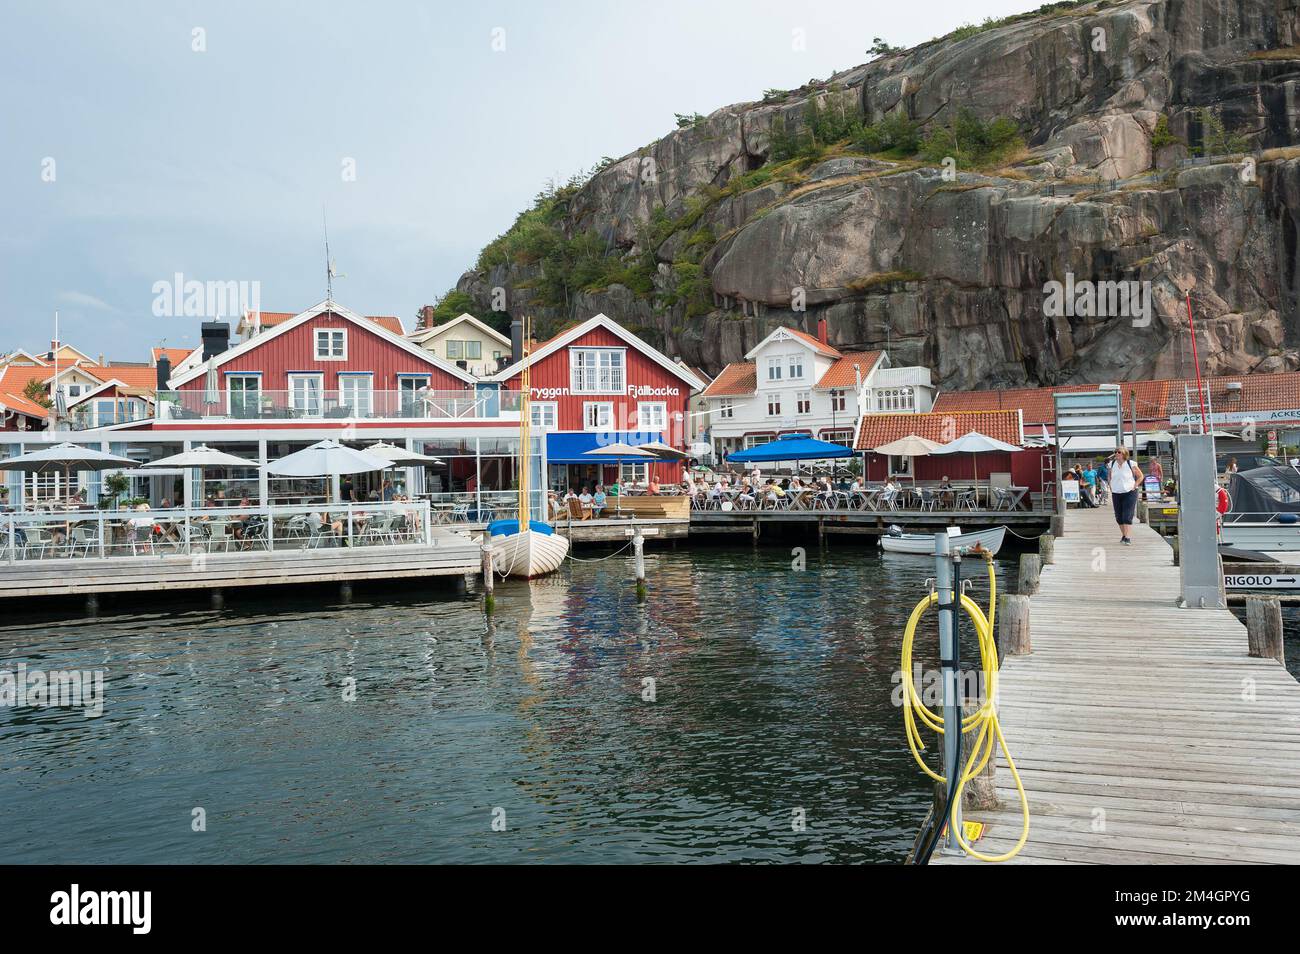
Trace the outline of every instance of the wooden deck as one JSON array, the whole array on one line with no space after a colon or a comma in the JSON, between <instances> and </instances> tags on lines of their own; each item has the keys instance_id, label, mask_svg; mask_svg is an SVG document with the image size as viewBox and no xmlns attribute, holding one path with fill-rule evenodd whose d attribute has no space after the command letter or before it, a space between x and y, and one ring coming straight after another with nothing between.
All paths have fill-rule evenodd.
<instances>
[{"instance_id":1,"label":"wooden deck","mask_svg":"<svg viewBox=\"0 0 1300 954\"><path fill-rule=\"evenodd\" d=\"M1110 509L1069 511L1065 535L1055 542L1055 565L1043 569L1040 592L1031 598L1032 655L1007 658L1002 668L1000 715L1007 741L1029 794L1032 822L1028 843L1012 863L1293 863L1300 859L1300 684L1276 661L1247 657L1246 629L1229 611L1176 609L1179 578L1168 544L1146 525L1134 527L1133 547L1121 546ZM1019 803L1005 761L1000 759L996 781L1003 809L968 815L990 826L975 848L989 855L1012 847L1021 830ZM935 852L932 864L981 863ZM1092 569L1099 553L1105 553L1105 571Z\"/></svg>"},{"instance_id":2,"label":"wooden deck","mask_svg":"<svg viewBox=\"0 0 1300 954\"><path fill-rule=\"evenodd\" d=\"M909 531L930 532L948 526L979 528L1004 525L1031 539L1048 529L1051 513L1035 511L942 510L930 511L786 510L756 510L738 511L692 510L690 520L691 534L747 534L758 537L766 526L810 529L820 535L833 534L879 536L887 533L890 525L897 525Z\"/></svg>"},{"instance_id":3,"label":"wooden deck","mask_svg":"<svg viewBox=\"0 0 1300 954\"><path fill-rule=\"evenodd\" d=\"M480 566L479 545L450 534L436 537L433 545L411 544L217 553L172 554L160 556L123 556L106 558L22 560L0 566L0 600L16 598L159 591L261 587L273 585L433 577L477 572Z\"/></svg>"}]
</instances>

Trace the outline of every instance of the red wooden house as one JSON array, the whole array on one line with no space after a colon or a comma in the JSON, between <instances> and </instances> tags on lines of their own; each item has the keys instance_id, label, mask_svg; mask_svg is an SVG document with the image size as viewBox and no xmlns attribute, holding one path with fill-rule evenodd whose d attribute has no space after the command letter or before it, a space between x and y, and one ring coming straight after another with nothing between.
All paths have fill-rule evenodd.
<instances>
[{"instance_id":1,"label":"red wooden house","mask_svg":"<svg viewBox=\"0 0 1300 954\"><path fill-rule=\"evenodd\" d=\"M604 315L600 314L544 343L533 352L530 367L530 393L533 427L546 432L547 456L552 468L549 480L552 485L599 481L608 483L617 473L615 466L602 466L583 453L617 441L634 446L656 440L684 450L689 433L690 396L705 385L698 377ZM653 463L650 472L661 482L678 482L681 472L681 463ZM515 362L490 379L507 388L515 386L522 366ZM643 462L626 461L626 477L641 478L645 473Z\"/></svg>"},{"instance_id":2,"label":"red wooden house","mask_svg":"<svg viewBox=\"0 0 1300 954\"><path fill-rule=\"evenodd\" d=\"M415 409L441 391L463 396L476 380L469 373L446 362L392 331L382 322L361 316L333 302L323 302L171 377L170 385L179 395L182 414L212 415L214 408L234 418L352 417L357 418L396 418L416 416Z\"/></svg>"}]
</instances>

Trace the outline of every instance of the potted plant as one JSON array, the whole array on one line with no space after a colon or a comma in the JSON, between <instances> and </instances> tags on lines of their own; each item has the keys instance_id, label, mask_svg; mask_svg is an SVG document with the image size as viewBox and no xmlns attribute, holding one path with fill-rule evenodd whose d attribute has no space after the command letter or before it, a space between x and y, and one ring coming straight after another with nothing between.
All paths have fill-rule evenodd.
<instances>
[{"instance_id":1,"label":"potted plant","mask_svg":"<svg viewBox=\"0 0 1300 954\"><path fill-rule=\"evenodd\" d=\"M107 476L103 482L103 493L109 495L115 507L118 499L130 489L130 480L125 474L115 473Z\"/></svg>"}]
</instances>

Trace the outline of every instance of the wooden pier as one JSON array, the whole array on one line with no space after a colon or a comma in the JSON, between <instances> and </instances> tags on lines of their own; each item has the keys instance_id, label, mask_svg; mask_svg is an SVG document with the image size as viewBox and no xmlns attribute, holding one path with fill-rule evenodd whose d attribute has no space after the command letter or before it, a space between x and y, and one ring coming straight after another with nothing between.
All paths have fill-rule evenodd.
<instances>
[{"instance_id":1,"label":"wooden pier","mask_svg":"<svg viewBox=\"0 0 1300 954\"><path fill-rule=\"evenodd\" d=\"M1248 657L1246 627L1225 609L1178 609L1179 576L1168 543L1146 524L1134 527L1133 546L1121 546L1110 508L1068 511L1065 535L1055 541L1055 563L1042 569L1040 591L1029 600L1032 653L1003 660L999 710L1004 733L1029 796L1032 822L1028 842L1012 863L1210 863L1293 863L1300 858L1300 685L1277 660ZM1013 846L1021 831L1020 806L1005 760L1000 757L995 778L1001 809L966 814L988 826L976 850L998 855ZM932 864L981 864L973 858L936 854Z\"/></svg>"},{"instance_id":2,"label":"wooden pier","mask_svg":"<svg viewBox=\"0 0 1300 954\"><path fill-rule=\"evenodd\" d=\"M749 510L739 511L695 510L690 513L690 534L749 534L757 539L767 527L784 527L814 532L819 536L838 534L877 537L888 533L890 525L897 525L910 532L933 532L949 526L978 529L1004 525L1026 538L1033 539L1047 530L1052 515L1046 512L1017 510L987 511L945 510L923 511L831 510Z\"/></svg>"},{"instance_id":3,"label":"wooden pier","mask_svg":"<svg viewBox=\"0 0 1300 954\"><path fill-rule=\"evenodd\" d=\"M192 590L219 590L289 584L338 583L461 575L477 571L480 563L479 547L473 542L452 534L441 534L429 545L424 543L250 551L60 559L33 559L0 565L0 600L27 597L85 596L138 591L143 595L159 591Z\"/></svg>"}]
</instances>

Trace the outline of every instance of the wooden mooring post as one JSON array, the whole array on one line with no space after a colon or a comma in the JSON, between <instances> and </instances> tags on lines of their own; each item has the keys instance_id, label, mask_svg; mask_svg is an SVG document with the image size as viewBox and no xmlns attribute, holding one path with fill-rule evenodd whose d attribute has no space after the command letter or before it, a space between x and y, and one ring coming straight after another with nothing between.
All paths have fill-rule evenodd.
<instances>
[{"instance_id":1,"label":"wooden mooring post","mask_svg":"<svg viewBox=\"0 0 1300 954\"><path fill-rule=\"evenodd\" d=\"M633 554L636 594L637 602L645 602L647 596L644 551L644 537L648 535L658 535L658 528L644 528L635 524L631 529L625 530L625 534L632 537Z\"/></svg>"},{"instance_id":2,"label":"wooden mooring post","mask_svg":"<svg viewBox=\"0 0 1300 954\"><path fill-rule=\"evenodd\" d=\"M1246 618L1248 642L1248 655L1253 657L1274 659L1285 666L1285 655L1283 637L1283 629L1280 600L1276 597L1258 596L1251 596L1246 599Z\"/></svg>"},{"instance_id":3,"label":"wooden mooring post","mask_svg":"<svg viewBox=\"0 0 1300 954\"><path fill-rule=\"evenodd\" d=\"M1050 533L1040 535L1038 539L1040 560L1043 566L1054 564L1054 543L1056 538Z\"/></svg>"},{"instance_id":4,"label":"wooden mooring post","mask_svg":"<svg viewBox=\"0 0 1300 954\"><path fill-rule=\"evenodd\" d=\"M1000 597L997 615L997 641L1001 659L1011 655L1027 655L1031 653L1030 613L1030 601L1028 596L1016 594L1005 594Z\"/></svg>"},{"instance_id":5,"label":"wooden mooring post","mask_svg":"<svg viewBox=\"0 0 1300 954\"><path fill-rule=\"evenodd\" d=\"M1041 560L1039 554L1023 553L1020 558L1018 584L1017 592L1026 596L1038 593L1040 582Z\"/></svg>"},{"instance_id":6,"label":"wooden mooring post","mask_svg":"<svg viewBox=\"0 0 1300 954\"><path fill-rule=\"evenodd\" d=\"M483 581L484 603L484 612L490 617L495 611L493 550L490 541L485 539L481 547L481 569Z\"/></svg>"}]
</instances>

